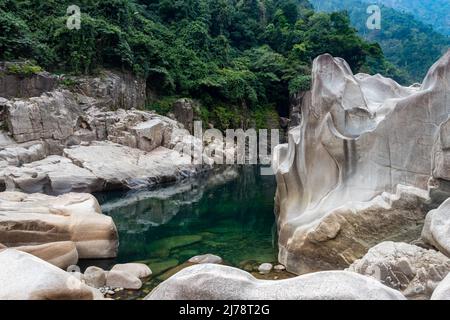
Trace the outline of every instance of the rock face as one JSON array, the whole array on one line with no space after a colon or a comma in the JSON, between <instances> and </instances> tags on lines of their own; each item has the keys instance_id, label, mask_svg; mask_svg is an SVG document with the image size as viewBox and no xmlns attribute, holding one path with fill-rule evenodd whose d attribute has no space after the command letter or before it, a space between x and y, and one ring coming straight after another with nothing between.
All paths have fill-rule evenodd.
<instances>
[{"instance_id":1,"label":"rock face","mask_svg":"<svg viewBox=\"0 0 450 320\"><path fill-rule=\"evenodd\" d=\"M231 267L209 264L204 264L185 268L161 284L144 299L149 300L284 300L405 300L404 296L399 292L383 285L374 279L349 272L341 271L323 272L305 275L290 279L277 281L258 280L248 273Z\"/></svg>"},{"instance_id":2,"label":"rock face","mask_svg":"<svg viewBox=\"0 0 450 320\"><path fill-rule=\"evenodd\" d=\"M38 258L26 253L11 249L7 249L0 252L0 288L0 300L64 300L68 299L81 300L91 300L97 298L96 292L68 273Z\"/></svg>"},{"instance_id":3,"label":"rock face","mask_svg":"<svg viewBox=\"0 0 450 320\"><path fill-rule=\"evenodd\" d=\"M429 212L426 218L425 225L422 231L422 239L427 243L433 246L446 255L450 258L450 199L448 199L437 209L433 210Z\"/></svg>"},{"instance_id":4,"label":"rock face","mask_svg":"<svg viewBox=\"0 0 450 320\"><path fill-rule=\"evenodd\" d=\"M25 98L38 96L45 92L53 90L57 82L55 77L46 72L42 72L26 77L14 74L9 74L5 72L6 64L0 64L0 97L9 99L14 98Z\"/></svg>"},{"instance_id":5,"label":"rock face","mask_svg":"<svg viewBox=\"0 0 450 320\"><path fill-rule=\"evenodd\" d=\"M420 223L429 209L422 204L428 200L427 190L429 181L442 158L433 156L440 152L439 136L450 114L449 92L450 70L450 50L430 70L421 87L402 87L395 82L379 75L371 76L363 74L353 75L348 65L344 60L326 55L319 56L314 62L312 76L312 90L302 98L301 115L302 123L290 131L288 144L278 146L274 154L273 164L277 177L276 209L278 214L279 244L280 249L279 260L292 272L301 273L319 269L329 269L345 267L364 255L370 247L386 240L410 241L419 235ZM446 177L442 174L435 178Z\"/></svg>"},{"instance_id":6,"label":"rock face","mask_svg":"<svg viewBox=\"0 0 450 320\"><path fill-rule=\"evenodd\" d=\"M117 109L124 109L141 108L145 105L146 97L146 83L145 79L136 77L130 73L104 70L99 77L76 78L77 85L76 83L75 91L86 96L96 99L96 106L100 108Z\"/></svg>"},{"instance_id":7,"label":"rock face","mask_svg":"<svg viewBox=\"0 0 450 320\"><path fill-rule=\"evenodd\" d=\"M185 129L189 130L192 135L193 131L193 124L196 112L197 107L194 101L190 99L183 98L176 101L173 106L173 112L175 119L183 125Z\"/></svg>"},{"instance_id":8,"label":"rock face","mask_svg":"<svg viewBox=\"0 0 450 320\"><path fill-rule=\"evenodd\" d=\"M415 246L404 243L384 242L368 250L370 251L361 259L356 261L347 270L373 277L389 287L399 290L407 297L413 299L429 299L435 288L447 275L450 271L450 259L440 253L433 250L428 250Z\"/></svg>"},{"instance_id":9,"label":"rock face","mask_svg":"<svg viewBox=\"0 0 450 320\"><path fill-rule=\"evenodd\" d=\"M100 206L95 198L88 194L77 194L71 193L56 197L39 194L30 195L17 192L2 192L0 196L0 242L9 247L36 245L62 241L71 241L75 243L79 258L111 258L117 256L118 237L116 228L111 218L101 214Z\"/></svg>"}]
</instances>

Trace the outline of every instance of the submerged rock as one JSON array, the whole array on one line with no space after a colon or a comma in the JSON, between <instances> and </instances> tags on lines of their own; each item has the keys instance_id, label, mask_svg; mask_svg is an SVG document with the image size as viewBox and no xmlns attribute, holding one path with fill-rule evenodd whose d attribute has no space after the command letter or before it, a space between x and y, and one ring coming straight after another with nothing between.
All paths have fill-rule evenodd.
<instances>
[{"instance_id":1,"label":"submerged rock","mask_svg":"<svg viewBox=\"0 0 450 320\"><path fill-rule=\"evenodd\" d=\"M201 241L202 237L198 235L182 235L178 236L174 236L157 240L151 243L148 249L150 252L151 256L162 257L167 257L172 249L186 246Z\"/></svg>"},{"instance_id":2,"label":"submerged rock","mask_svg":"<svg viewBox=\"0 0 450 320\"><path fill-rule=\"evenodd\" d=\"M102 214L98 202L92 195L71 193L56 197L39 194L27 194L16 192L2 192L0 196L0 242L9 247L25 246L64 241L71 241L75 243L79 258L111 258L117 256L118 242L118 234L114 223L111 218ZM51 247L47 250L58 250L57 247Z\"/></svg>"},{"instance_id":3,"label":"submerged rock","mask_svg":"<svg viewBox=\"0 0 450 320\"><path fill-rule=\"evenodd\" d=\"M15 250L7 249L0 252L0 284L0 300L66 300L70 299L79 300L86 300L99 299L103 298L97 291L84 284L77 278L51 264L29 254Z\"/></svg>"},{"instance_id":4,"label":"submerged rock","mask_svg":"<svg viewBox=\"0 0 450 320\"><path fill-rule=\"evenodd\" d=\"M429 200L427 192L429 179L433 177L432 168L437 168L446 157L434 156L447 153L446 142L439 144L440 126L446 122L450 114L450 104L448 100L448 90L450 78L450 50L432 66L421 87L402 87L394 81L378 75L372 76L363 74L353 75L349 66L343 59L322 55L314 60L312 75L312 90L301 98L301 125L290 130L288 144L278 146L274 153L273 166L276 171L277 183L276 207L279 233L280 261L292 272L301 273L313 270L343 268L364 255L370 247L387 240L410 241L418 237L420 225L428 209L424 203ZM444 173L433 170L437 178L445 177ZM400 184L407 186L399 189Z\"/></svg>"},{"instance_id":5,"label":"submerged rock","mask_svg":"<svg viewBox=\"0 0 450 320\"><path fill-rule=\"evenodd\" d=\"M272 300L397 300L405 300L404 296L399 292L388 287L371 278L349 272L339 271L323 272L305 275L285 280L274 281L266 280L258 280L248 273L241 270L225 266L210 264L197 265L184 269L162 283L147 296L145 300Z\"/></svg>"},{"instance_id":6,"label":"submerged rock","mask_svg":"<svg viewBox=\"0 0 450 320\"><path fill-rule=\"evenodd\" d=\"M428 250L412 245L404 243L384 242L368 250L370 251L361 259L356 261L350 266L348 270L372 277L378 280L382 283L390 287L401 291L407 297L413 299L429 299L438 283L442 281L450 271L450 259L440 253L433 250Z\"/></svg>"},{"instance_id":7,"label":"submerged rock","mask_svg":"<svg viewBox=\"0 0 450 320\"><path fill-rule=\"evenodd\" d=\"M198 264L204 264L208 263L215 264L220 264L223 262L222 258L216 255L210 254L206 254L202 255L198 255L193 257L188 260L188 262Z\"/></svg>"}]
</instances>

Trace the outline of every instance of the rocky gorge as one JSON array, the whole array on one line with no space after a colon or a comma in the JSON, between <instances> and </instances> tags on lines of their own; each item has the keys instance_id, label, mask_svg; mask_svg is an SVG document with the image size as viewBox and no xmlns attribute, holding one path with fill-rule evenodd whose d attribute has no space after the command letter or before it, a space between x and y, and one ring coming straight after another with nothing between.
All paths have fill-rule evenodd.
<instances>
[{"instance_id":1,"label":"rocky gorge","mask_svg":"<svg viewBox=\"0 0 450 320\"><path fill-rule=\"evenodd\" d=\"M313 62L312 89L298 95L297 115L289 132L288 143L277 146L273 155L272 166L276 175L275 219L278 236L278 265L264 264L258 267L261 275L289 272L290 277L258 278L248 272L228 266L222 258L210 254L195 257L171 270L161 283L146 296L145 300L174 299L289 299L300 300L323 299L403 300L408 299L450 299L450 258L448 134L450 107L450 50L432 66L422 84L406 87L379 75L353 74L345 60L326 54L318 57ZM103 214L97 199L90 194L100 191L139 190L172 182L176 186L159 193L158 198L193 187L181 182L214 168L210 161L203 165L193 164L191 157L179 153L175 147L179 143L189 143L196 139L189 134L189 119L172 119L142 109L145 98L145 83L127 74L105 71L101 77L81 77L70 90L51 81L30 91L37 95L30 97L9 89L0 102L0 241L0 291L1 299L100 299L125 289L139 289L153 272L152 264L138 263L117 264L108 270L92 266L82 272L65 272L81 259L116 257L119 244L118 230L112 218ZM124 201L115 201L104 207L108 212L131 206L135 212L144 211L139 200L155 196L156 190L135 192ZM225 171L224 175L207 182L212 185L235 178L237 173ZM151 222L163 224L170 218L153 215ZM189 108L188 101L178 101L177 109ZM152 243L151 251L165 251L160 241L160 247ZM132 229L144 227L131 220ZM39 79L54 76L42 73Z\"/></svg>"}]
</instances>

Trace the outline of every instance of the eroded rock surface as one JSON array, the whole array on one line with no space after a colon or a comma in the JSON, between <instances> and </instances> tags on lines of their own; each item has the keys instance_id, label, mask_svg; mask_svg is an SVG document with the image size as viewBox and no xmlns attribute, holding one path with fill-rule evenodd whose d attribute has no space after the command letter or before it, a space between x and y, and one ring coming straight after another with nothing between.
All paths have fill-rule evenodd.
<instances>
[{"instance_id":1,"label":"eroded rock surface","mask_svg":"<svg viewBox=\"0 0 450 320\"><path fill-rule=\"evenodd\" d=\"M312 76L312 90L302 97L301 124L290 131L288 144L277 147L273 163L277 176L276 208L278 213L279 242L280 250L279 258L289 271L300 273L318 269L331 269L345 267L364 255L370 247L387 240L409 241L420 234L420 224L428 210L428 184L442 161L435 153L446 148L442 133L450 113L449 89L450 75L450 50L431 69L420 87L402 87L395 82L379 75L371 76L363 74L353 75L348 65L344 60L326 55L319 56L314 62ZM441 173L436 178L445 178L445 173Z\"/></svg>"},{"instance_id":2,"label":"eroded rock surface","mask_svg":"<svg viewBox=\"0 0 450 320\"><path fill-rule=\"evenodd\" d=\"M185 268L161 284L145 298L149 300L405 300L404 296L399 292L388 287L371 278L354 273L342 271L323 272L305 275L285 280L274 281L264 280L258 280L248 273L238 269L225 266L210 264L204 264Z\"/></svg>"},{"instance_id":3,"label":"eroded rock surface","mask_svg":"<svg viewBox=\"0 0 450 320\"><path fill-rule=\"evenodd\" d=\"M413 299L429 299L435 288L447 275L450 271L450 259L441 253L433 250L427 250L414 245L404 243L388 242L384 242L368 250L370 251L361 259L356 261L347 270L374 277L389 287L399 290L407 297Z\"/></svg>"},{"instance_id":4,"label":"eroded rock surface","mask_svg":"<svg viewBox=\"0 0 450 320\"><path fill-rule=\"evenodd\" d=\"M450 199L447 199L440 207L436 209L429 212L426 218L425 225L422 231L422 239L427 243L433 246L446 255L450 258Z\"/></svg>"},{"instance_id":5,"label":"eroded rock surface","mask_svg":"<svg viewBox=\"0 0 450 320\"><path fill-rule=\"evenodd\" d=\"M56 197L39 194L27 194L16 192L2 192L0 196L0 242L9 247L36 245L64 241L71 241L75 243L79 258L111 258L117 256L118 242L118 237L115 225L111 218L102 214L98 202L92 195L71 193Z\"/></svg>"},{"instance_id":6,"label":"eroded rock surface","mask_svg":"<svg viewBox=\"0 0 450 320\"><path fill-rule=\"evenodd\" d=\"M29 254L15 250L7 249L0 252L0 288L0 300L71 300L91 300L101 298L95 290L89 287L73 276L51 264Z\"/></svg>"}]
</instances>

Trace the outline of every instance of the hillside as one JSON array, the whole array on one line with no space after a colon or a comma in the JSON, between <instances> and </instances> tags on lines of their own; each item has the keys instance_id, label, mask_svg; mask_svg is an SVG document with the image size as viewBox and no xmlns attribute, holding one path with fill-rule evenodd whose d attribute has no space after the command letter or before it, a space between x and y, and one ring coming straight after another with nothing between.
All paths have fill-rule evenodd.
<instances>
[{"instance_id":1,"label":"hillside","mask_svg":"<svg viewBox=\"0 0 450 320\"><path fill-rule=\"evenodd\" d=\"M377 0L376 2L380 3L388 7L396 9L396 10L408 13L414 16L417 20L427 24L431 24L436 31L445 35L450 35L450 1L446 0Z\"/></svg>"},{"instance_id":2,"label":"hillside","mask_svg":"<svg viewBox=\"0 0 450 320\"><path fill-rule=\"evenodd\" d=\"M4 0L0 3L0 60L31 59L45 69L59 73L82 74L95 73L102 68L115 68L129 70L147 79L147 83L158 98L149 106L163 113L169 111L172 97L186 96L198 99L203 103L202 118L207 121L219 124L223 127L242 125L242 115L253 111L254 118L265 117L277 110L280 115L288 115L289 94L310 87L310 64L317 55L327 52L346 59L354 71L367 70L395 77L399 72L386 62L378 45L368 43L360 38L344 13L315 13L307 0L184 0L85 0L79 1L81 12L81 30L69 30L66 26L66 9L73 1L34 1Z\"/></svg>"},{"instance_id":3,"label":"hillside","mask_svg":"<svg viewBox=\"0 0 450 320\"><path fill-rule=\"evenodd\" d=\"M421 82L428 69L443 53L450 46L450 40L449 38L434 31L432 27L416 20L413 16L393 9L385 6L381 6L382 22L381 30L369 30L366 26L366 21L369 16L366 11L369 4L369 1L353 0L311 0L311 3L319 10L328 12L346 10L349 14L352 24L358 29L359 33L368 41L378 42L381 46L385 55L388 60L400 69L404 70L403 79L399 79L402 83Z\"/></svg>"}]
</instances>

